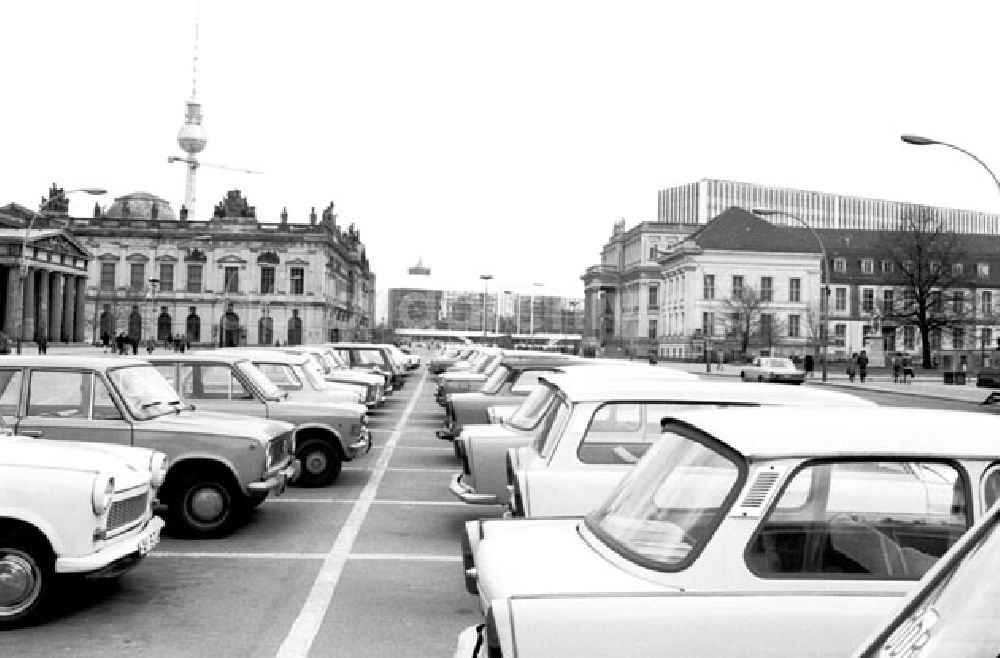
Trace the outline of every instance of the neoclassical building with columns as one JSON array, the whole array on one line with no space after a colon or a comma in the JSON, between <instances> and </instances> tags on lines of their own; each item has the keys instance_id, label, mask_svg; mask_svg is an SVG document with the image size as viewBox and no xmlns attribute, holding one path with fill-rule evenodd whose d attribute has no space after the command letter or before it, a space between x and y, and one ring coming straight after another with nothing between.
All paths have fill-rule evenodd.
<instances>
[{"instance_id":1,"label":"neoclassical building with columns","mask_svg":"<svg viewBox=\"0 0 1000 658\"><path fill-rule=\"evenodd\" d=\"M215 346L294 344L367 339L374 320L375 277L370 268L360 234L353 225L341 228L331 202L318 218L315 208L301 221L290 221L287 210L274 222L258 221L255 210L238 190L230 191L215 207L211 220L189 222L183 208L178 218L166 200L140 191L116 198L107 209L96 208L92 218L72 218L67 226L92 255L86 292L85 311L88 340L99 341L102 335L124 333L145 342L150 336L161 342L181 336L194 345Z\"/></svg>"},{"instance_id":2,"label":"neoclassical building with columns","mask_svg":"<svg viewBox=\"0 0 1000 658\"><path fill-rule=\"evenodd\" d=\"M50 342L81 342L87 340L85 311L88 270L92 255L64 225L68 205L61 190L53 187L49 198L43 200L42 208L38 213L13 203L0 207L0 286L3 292L0 296L0 331L15 342L33 341L42 335Z\"/></svg>"}]
</instances>

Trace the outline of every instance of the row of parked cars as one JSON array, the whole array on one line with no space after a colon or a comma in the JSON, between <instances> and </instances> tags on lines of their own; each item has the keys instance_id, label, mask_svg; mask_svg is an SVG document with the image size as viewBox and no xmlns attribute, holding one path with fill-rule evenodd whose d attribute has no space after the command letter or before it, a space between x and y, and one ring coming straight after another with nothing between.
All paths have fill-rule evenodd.
<instances>
[{"instance_id":1,"label":"row of parked cars","mask_svg":"<svg viewBox=\"0 0 1000 658\"><path fill-rule=\"evenodd\" d=\"M5 355L0 363L0 627L29 623L43 614L48 595L61 576L117 577L140 562L155 546L165 525L178 535L207 539L227 534L270 495L281 495L289 485L326 486L336 481L343 463L356 459L372 447L366 414L404 384L407 370L405 357L392 345L337 343L328 345L259 349L229 349L132 357L57 355L35 356Z\"/></svg>"},{"instance_id":2,"label":"row of parked cars","mask_svg":"<svg viewBox=\"0 0 1000 658\"><path fill-rule=\"evenodd\" d=\"M966 576L961 595L947 597L951 571L980 563L975 547L995 543L998 532L985 527L955 546L976 521L997 526L1000 491L1000 421L992 414L880 407L856 397L829 389L700 381L691 374L667 367L482 348L463 348L438 375L438 401L446 409L440 439L452 441L462 468L449 485L453 495L469 505L503 505L504 517L467 522L461 546L466 589L478 599L484 620L460 634L455 656L697 656L996 655L1000 637L982 618L994 619L995 585L976 592L976 575ZM943 600L966 617L953 616L950 632L939 608ZM963 632L972 623L980 637Z\"/></svg>"}]
</instances>

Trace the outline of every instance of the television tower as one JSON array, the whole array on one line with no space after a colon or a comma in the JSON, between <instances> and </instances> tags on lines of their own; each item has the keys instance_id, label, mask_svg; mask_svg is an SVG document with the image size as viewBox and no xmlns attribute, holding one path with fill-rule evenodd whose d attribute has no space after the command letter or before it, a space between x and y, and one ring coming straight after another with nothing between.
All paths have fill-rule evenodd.
<instances>
[{"instance_id":1,"label":"television tower","mask_svg":"<svg viewBox=\"0 0 1000 658\"><path fill-rule=\"evenodd\" d=\"M185 122L179 131L177 137L177 141L181 149L187 154L188 158L181 158L174 156L168 157L168 162L182 161L187 163L187 169L184 206L187 211L189 220L194 220L195 206L196 172L200 164L196 155L203 150L207 143L207 137L204 129L201 125L202 117L200 104L197 99L197 84L198 45L200 10L200 3L196 7L194 50L192 68L192 89L191 98L186 102Z\"/></svg>"}]
</instances>

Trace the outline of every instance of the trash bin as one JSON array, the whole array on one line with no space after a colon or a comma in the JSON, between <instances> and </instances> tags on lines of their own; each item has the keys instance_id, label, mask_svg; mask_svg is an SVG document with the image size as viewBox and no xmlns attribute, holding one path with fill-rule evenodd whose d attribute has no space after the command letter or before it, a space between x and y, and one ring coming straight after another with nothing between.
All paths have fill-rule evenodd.
<instances>
[{"instance_id":1,"label":"trash bin","mask_svg":"<svg viewBox=\"0 0 1000 658\"><path fill-rule=\"evenodd\" d=\"M955 373L946 370L943 374L943 384L955 384Z\"/></svg>"}]
</instances>

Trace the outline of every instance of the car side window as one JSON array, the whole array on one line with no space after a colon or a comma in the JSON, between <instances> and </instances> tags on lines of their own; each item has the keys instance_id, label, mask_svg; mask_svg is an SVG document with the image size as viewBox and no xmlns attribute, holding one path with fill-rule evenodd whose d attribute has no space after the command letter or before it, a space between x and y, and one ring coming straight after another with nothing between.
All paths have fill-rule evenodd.
<instances>
[{"instance_id":1,"label":"car side window","mask_svg":"<svg viewBox=\"0 0 1000 658\"><path fill-rule=\"evenodd\" d=\"M171 363L155 363L154 366L159 373L177 390L178 388L176 378L176 372L175 365Z\"/></svg>"},{"instance_id":2,"label":"car side window","mask_svg":"<svg viewBox=\"0 0 1000 658\"><path fill-rule=\"evenodd\" d=\"M30 376L26 417L87 418L90 395L90 374L77 371L52 371L34 370Z\"/></svg>"},{"instance_id":3,"label":"car side window","mask_svg":"<svg viewBox=\"0 0 1000 658\"><path fill-rule=\"evenodd\" d=\"M252 396L235 377L228 366L223 364L184 364L181 369L182 394L193 399L252 399Z\"/></svg>"},{"instance_id":4,"label":"car side window","mask_svg":"<svg viewBox=\"0 0 1000 658\"><path fill-rule=\"evenodd\" d=\"M384 359L382 353L377 350L363 350L356 350L354 353L358 364L363 366L382 365L384 364Z\"/></svg>"},{"instance_id":5,"label":"car side window","mask_svg":"<svg viewBox=\"0 0 1000 658\"><path fill-rule=\"evenodd\" d=\"M758 576L766 578L811 577L828 577L833 574L848 578L875 579L918 579L968 529L970 512L965 481L958 469L947 463L866 460L847 462L822 462L807 465L795 474L760 525L747 550L747 564Z\"/></svg>"},{"instance_id":6,"label":"car side window","mask_svg":"<svg viewBox=\"0 0 1000 658\"><path fill-rule=\"evenodd\" d=\"M93 388L93 397L92 420L121 420L123 417L114 400L108 387L103 380L95 376Z\"/></svg>"},{"instance_id":7,"label":"car side window","mask_svg":"<svg viewBox=\"0 0 1000 658\"><path fill-rule=\"evenodd\" d=\"M0 414L9 420L17 416L21 391L22 374L21 370L11 370L0 370Z\"/></svg>"},{"instance_id":8,"label":"car side window","mask_svg":"<svg viewBox=\"0 0 1000 658\"><path fill-rule=\"evenodd\" d=\"M982 491L984 503L983 508L988 510L1000 497L1000 464L995 464L988 469L984 475L982 481Z\"/></svg>"}]
</instances>

